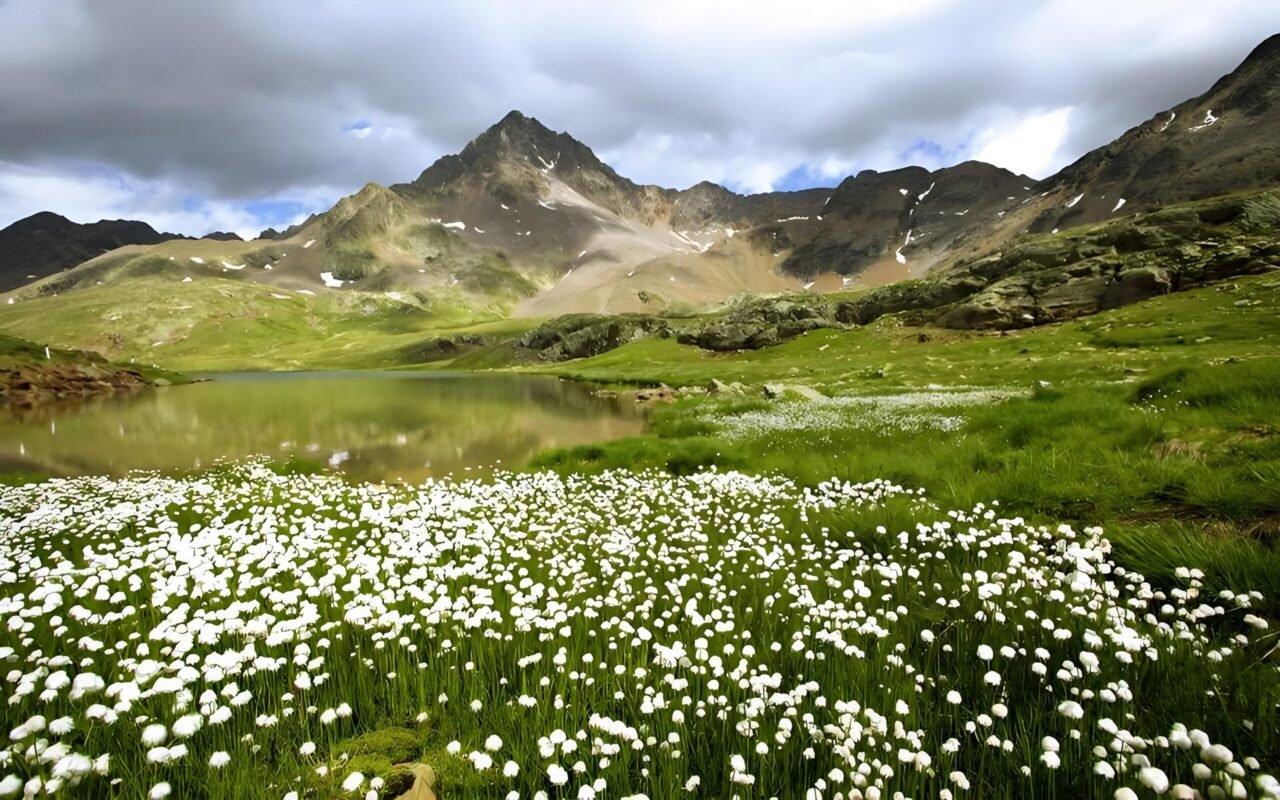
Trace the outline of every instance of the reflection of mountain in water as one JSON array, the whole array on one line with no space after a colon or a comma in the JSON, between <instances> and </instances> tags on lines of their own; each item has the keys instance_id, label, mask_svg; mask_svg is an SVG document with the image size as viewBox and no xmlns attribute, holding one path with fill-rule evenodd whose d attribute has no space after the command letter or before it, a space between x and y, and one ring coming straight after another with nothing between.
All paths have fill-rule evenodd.
<instances>
[{"instance_id":1,"label":"reflection of mountain in water","mask_svg":"<svg viewBox=\"0 0 1280 800\"><path fill-rule=\"evenodd\" d=\"M148 392L136 397L53 410L43 415L0 423L0 470L23 470L65 474L121 473L133 469L176 470L255 455L323 462L363 479L413 479L496 464L514 467L539 449L631 435L642 429L642 416L629 404L594 396L589 386L545 377L346 373L322 375L229 375L215 382Z\"/></svg>"}]
</instances>

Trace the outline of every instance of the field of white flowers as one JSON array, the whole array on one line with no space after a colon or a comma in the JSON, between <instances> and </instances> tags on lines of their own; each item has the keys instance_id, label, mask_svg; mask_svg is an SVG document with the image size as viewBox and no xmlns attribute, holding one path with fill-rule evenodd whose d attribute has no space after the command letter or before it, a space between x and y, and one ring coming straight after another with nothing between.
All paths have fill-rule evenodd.
<instances>
[{"instance_id":1,"label":"field of white flowers","mask_svg":"<svg viewBox=\"0 0 1280 800\"><path fill-rule=\"evenodd\" d=\"M1113 563L1103 531L1032 526L991 507L947 511L915 491L880 482L802 488L784 479L709 472L686 477L625 472L566 478L543 472L410 487L354 485L332 477L282 476L252 464L189 478L74 479L0 489L0 661L7 749L0 751L0 796L375 798L397 794L391 761L426 761L440 773L442 798L773 798L1277 796L1276 672L1273 633L1253 611L1258 595L1205 592L1191 563L1178 586L1159 587ZM372 758L376 734L398 743L396 754Z\"/></svg>"},{"instance_id":2,"label":"field of white flowers","mask_svg":"<svg viewBox=\"0 0 1280 800\"><path fill-rule=\"evenodd\" d=\"M764 407L727 415L714 406L704 414L703 419L732 439L751 439L778 433L847 431L851 429L879 432L954 431L963 426L966 418L959 412L963 409L994 404L1013 398L1029 396L1030 392L1023 390L958 387L950 389L931 389L880 395L847 395L815 400L777 402Z\"/></svg>"}]
</instances>

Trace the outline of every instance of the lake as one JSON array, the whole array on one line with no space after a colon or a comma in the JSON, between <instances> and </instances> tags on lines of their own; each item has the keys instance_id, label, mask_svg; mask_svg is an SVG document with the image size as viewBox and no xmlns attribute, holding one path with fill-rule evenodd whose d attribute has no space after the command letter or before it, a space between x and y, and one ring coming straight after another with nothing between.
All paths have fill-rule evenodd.
<instances>
[{"instance_id":1,"label":"lake","mask_svg":"<svg viewBox=\"0 0 1280 800\"><path fill-rule=\"evenodd\" d=\"M296 459L334 469L358 480L407 481L500 468L516 468L538 450L624 437L642 432L645 417L633 402L595 396L589 385L542 376L385 372L334 372L326 373L221 373L208 382L146 390L134 396L108 398L74 406L58 406L0 418L0 472L26 472L53 475L120 475L138 469L172 472L260 455L282 460Z\"/></svg>"}]
</instances>

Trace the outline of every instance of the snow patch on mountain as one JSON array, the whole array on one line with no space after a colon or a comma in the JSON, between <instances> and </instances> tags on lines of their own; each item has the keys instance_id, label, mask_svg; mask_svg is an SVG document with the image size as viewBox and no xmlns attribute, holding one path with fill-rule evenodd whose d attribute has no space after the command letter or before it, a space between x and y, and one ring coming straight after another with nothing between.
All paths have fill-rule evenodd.
<instances>
[{"instance_id":1,"label":"snow patch on mountain","mask_svg":"<svg viewBox=\"0 0 1280 800\"><path fill-rule=\"evenodd\" d=\"M902 249L911 243L912 231L910 228L906 234L903 244L895 251L895 258L898 263L903 264L907 264L907 259L902 253Z\"/></svg>"},{"instance_id":2,"label":"snow patch on mountain","mask_svg":"<svg viewBox=\"0 0 1280 800\"><path fill-rule=\"evenodd\" d=\"M1198 131L1211 126L1217 122L1220 119L1212 113L1214 112L1210 109L1206 111L1203 123L1190 127L1188 130L1192 132Z\"/></svg>"}]
</instances>

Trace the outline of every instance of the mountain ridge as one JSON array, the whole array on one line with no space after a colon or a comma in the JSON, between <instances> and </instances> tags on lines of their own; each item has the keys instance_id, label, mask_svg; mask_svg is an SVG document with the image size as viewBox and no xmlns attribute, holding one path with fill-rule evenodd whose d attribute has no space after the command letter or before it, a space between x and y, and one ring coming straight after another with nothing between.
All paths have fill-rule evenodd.
<instances>
[{"instance_id":1,"label":"mountain ridge","mask_svg":"<svg viewBox=\"0 0 1280 800\"><path fill-rule=\"evenodd\" d=\"M129 244L154 244L180 237L176 234L158 232L148 223L135 220L101 220L89 223L77 223L55 212L42 211L19 220L0 230L0 292L5 292L76 265L103 253Z\"/></svg>"}]
</instances>

